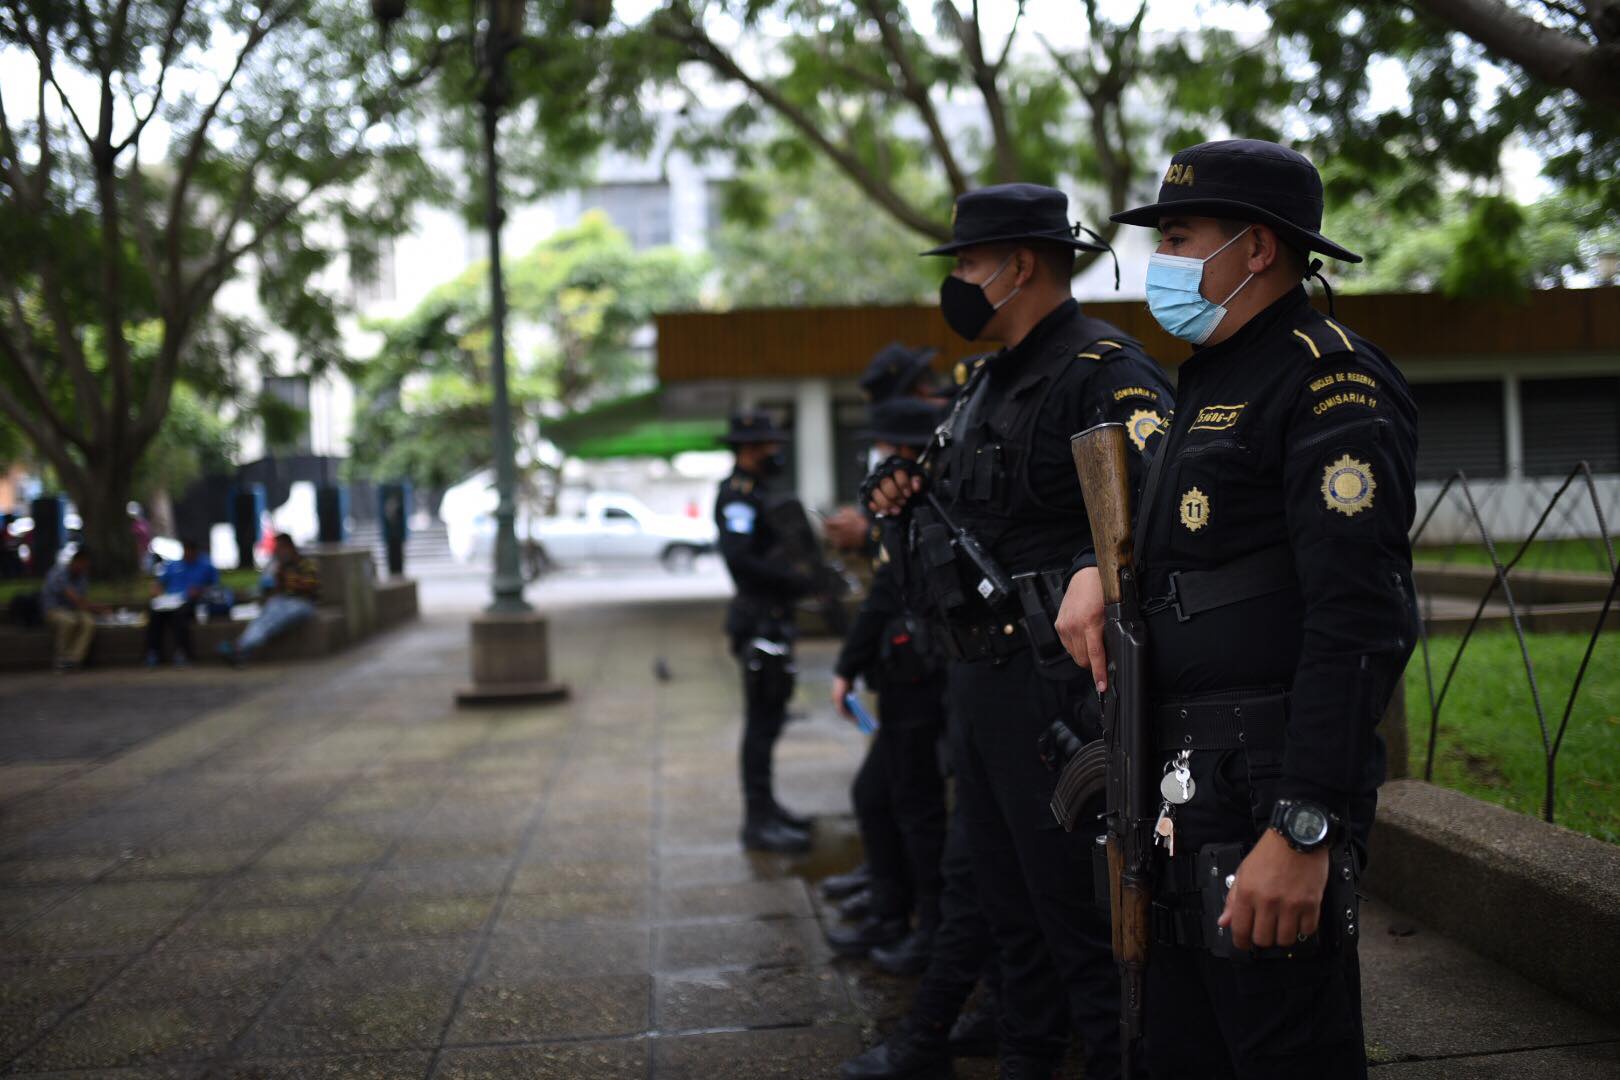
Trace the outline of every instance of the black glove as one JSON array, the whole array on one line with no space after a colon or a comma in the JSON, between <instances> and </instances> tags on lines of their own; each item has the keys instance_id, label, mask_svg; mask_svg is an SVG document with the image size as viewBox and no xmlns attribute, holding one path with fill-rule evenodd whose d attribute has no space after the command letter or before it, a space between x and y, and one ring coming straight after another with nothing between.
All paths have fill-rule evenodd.
<instances>
[{"instance_id":1,"label":"black glove","mask_svg":"<svg viewBox=\"0 0 1620 1080\"><path fill-rule=\"evenodd\" d=\"M916 462L908 460L897 454L886 459L871 471L859 489L858 498L860 506L870 512L873 493L882 482L900 472L905 472L910 476L923 479L925 491L927 478L920 465Z\"/></svg>"},{"instance_id":2,"label":"black glove","mask_svg":"<svg viewBox=\"0 0 1620 1080\"><path fill-rule=\"evenodd\" d=\"M1061 772L1067 764L1082 748L1082 741L1063 719L1053 721L1037 741L1037 749L1043 763L1049 770L1055 773Z\"/></svg>"}]
</instances>

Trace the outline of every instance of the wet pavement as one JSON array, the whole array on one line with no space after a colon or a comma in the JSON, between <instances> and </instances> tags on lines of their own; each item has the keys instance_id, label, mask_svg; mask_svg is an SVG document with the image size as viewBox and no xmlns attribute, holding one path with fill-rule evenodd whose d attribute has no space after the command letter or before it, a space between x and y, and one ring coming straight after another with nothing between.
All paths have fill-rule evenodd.
<instances>
[{"instance_id":1,"label":"wet pavement","mask_svg":"<svg viewBox=\"0 0 1620 1080\"><path fill-rule=\"evenodd\" d=\"M714 602L674 598L658 604L559 611L553 622L554 674L572 684L574 699L559 706L456 710L450 696L466 672L464 617L438 614L326 661L229 671L219 668L6 677L0 697L0 1074L110 1078L293 1077L826 1078L902 1014L911 984L831 957L822 936L830 921L812 881L859 860L846 795L863 739L822 705L834 645L811 641L802 649L799 710L778 751L783 802L821 816L810 859L744 855L738 848L735 746L739 693ZM1620 1033L1374 904L1365 922L1369 1039L1388 1077L1614 1076L1620 1069ZM958 1077L991 1076L987 1062L959 1062Z\"/></svg>"}]
</instances>

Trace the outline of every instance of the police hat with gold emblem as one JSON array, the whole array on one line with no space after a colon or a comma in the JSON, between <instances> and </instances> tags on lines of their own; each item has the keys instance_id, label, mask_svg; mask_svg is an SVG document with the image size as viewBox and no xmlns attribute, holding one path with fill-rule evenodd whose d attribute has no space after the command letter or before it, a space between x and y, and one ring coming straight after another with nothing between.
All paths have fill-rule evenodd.
<instances>
[{"instance_id":1,"label":"police hat with gold emblem","mask_svg":"<svg viewBox=\"0 0 1620 1080\"><path fill-rule=\"evenodd\" d=\"M876 353L859 381L859 386L870 401L877 402L909 392L929 369L931 362L939 350L927 347L911 348L898 342L891 342Z\"/></svg>"},{"instance_id":2,"label":"police hat with gold emblem","mask_svg":"<svg viewBox=\"0 0 1620 1080\"><path fill-rule=\"evenodd\" d=\"M762 411L747 411L731 415L727 431L721 438L723 442L732 445L751 443L775 443L786 442L791 439L791 432L777 426L770 414Z\"/></svg>"},{"instance_id":3,"label":"police hat with gold emblem","mask_svg":"<svg viewBox=\"0 0 1620 1080\"><path fill-rule=\"evenodd\" d=\"M1292 246L1349 262L1362 262L1361 257L1322 236L1323 186L1318 171L1304 155L1278 144L1261 140L1237 139L1202 143L1174 154L1161 186L1158 202L1111 215L1111 221L1155 228L1162 219L1178 215L1219 218L1264 224L1276 230L1282 240Z\"/></svg>"},{"instance_id":4,"label":"police hat with gold emblem","mask_svg":"<svg viewBox=\"0 0 1620 1080\"><path fill-rule=\"evenodd\" d=\"M1106 246L1078 238L1080 227L1068 220L1068 197L1054 188L1028 183L1012 183L986 187L967 192L956 199L952 223L952 240L920 254L927 255L952 254L961 249L978 245L1024 241L1042 241L1086 251L1106 251Z\"/></svg>"}]
</instances>

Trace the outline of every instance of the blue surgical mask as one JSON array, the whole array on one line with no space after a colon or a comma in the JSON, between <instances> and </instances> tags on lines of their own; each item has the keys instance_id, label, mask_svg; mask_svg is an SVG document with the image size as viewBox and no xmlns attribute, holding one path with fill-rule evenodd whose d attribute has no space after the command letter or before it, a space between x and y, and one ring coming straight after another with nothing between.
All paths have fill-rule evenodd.
<instances>
[{"instance_id":1,"label":"blue surgical mask","mask_svg":"<svg viewBox=\"0 0 1620 1080\"><path fill-rule=\"evenodd\" d=\"M1248 226L1204 259L1154 253L1150 258L1146 281L1147 302L1154 317L1169 334L1198 346L1205 343L1227 313L1226 305L1254 277L1252 273L1219 304L1204 297L1200 291L1204 265L1249 231Z\"/></svg>"}]
</instances>

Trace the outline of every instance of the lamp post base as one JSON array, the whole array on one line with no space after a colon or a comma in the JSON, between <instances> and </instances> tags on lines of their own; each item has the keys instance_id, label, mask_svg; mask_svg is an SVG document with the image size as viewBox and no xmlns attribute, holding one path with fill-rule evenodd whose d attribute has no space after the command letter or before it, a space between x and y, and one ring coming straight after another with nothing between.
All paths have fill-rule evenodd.
<instances>
[{"instance_id":1,"label":"lamp post base","mask_svg":"<svg viewBox=\"0 0 1620 1080\"><path fill-rule=\"evenodd\" d=\"M470 624L472 683L456 690L456 703L464 705L562 701L570 695L568 685L550 679L547 619L535 611L520 612L486 612L475 617Z\"/></svg>"}]
</instances>

